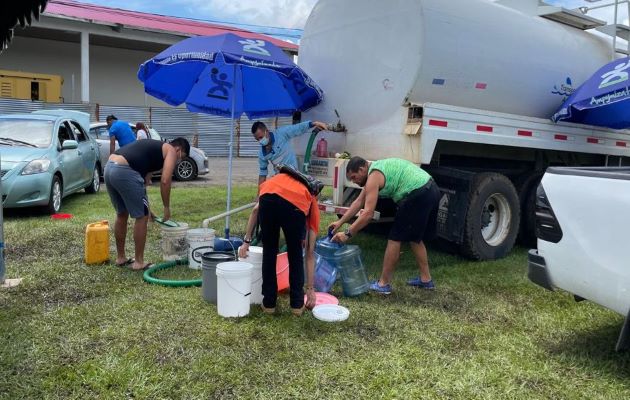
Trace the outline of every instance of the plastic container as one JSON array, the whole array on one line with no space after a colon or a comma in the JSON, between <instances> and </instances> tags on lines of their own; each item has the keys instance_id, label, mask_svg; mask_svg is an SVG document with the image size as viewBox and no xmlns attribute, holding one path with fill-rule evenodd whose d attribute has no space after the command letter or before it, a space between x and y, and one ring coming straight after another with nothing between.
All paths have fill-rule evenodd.
<instances>
[{"instance_id":1,"label":"plastic container","mask_svg":"<svg viewBox=\"0 0 630 400\"><path fill-rule=\"evenodd\" d=\"M85 233L85 264L94 264L103 263L109 261L109 227L107 219L99 222L88 224Z\"/></svg>"},{"instance_id":2,"label":"plastic container","mask_svg":"<svg viewBox=\"0 0 630 400\"><path fill-rule=\"evenodd\" d=\"M225 317L242 317L248 315L250 310L251 278L252 265L248 263L233 261L218 264L216 268L217 284L217 310L219 315Z\"/></svg>"},{"instance_id":3,"label":"plastic container","mask_svg":"<svg viewBox=\"0 0 630 400\"><path fill-rule=\"evenodd\" d=\"M314 286L315 290L319 292L329 292L334 284L337 278L337 270L336 266L320 255L316 253L315 258L315 263Z\"/></svg>"},{"instance_id":4,"label":"plastic container","mask_svg":"<svg viewBox=\"0 0 630 400\"><path fill-rule=\"evenodd\" d=\"M335 253L336 264L341 278L343 291L344 295L350 297L357 296L366 292L369 288L369 284L365 270L361 260L361 251L359 247L355 245L347 245Z\"/></svg>"},{"instance_id":5,"label":"plastic container","mask_svg":"<svg viewBox=\"0 0 630 400\"><path fill-rule=\"evenodd\" d=\"M344 247L343 245L335 242L332 242L329 237L325 237L316 241L315 253L331 261L335 258L335 253L339 250Z\"/></svg>"},{"instance_id":6,"label":"plastic container","mask_svg":"<svg viewBox=\"0 0 630 400\"><path fill-rule=\"evenodd\" d=\"M203 254L214 250L215 233L214 229L201 228L197 229L189 229L186 234L186 239L188 243L188 262L189 268L198 270L202 268L202 256Z\"/></svg>"},{"instance_id":7,"label":"plastic container","mask_svg":"<svg viewBox=\"0 0 630 400\"><path fill-rule=\"evenodd\" d=\"M161 225L161 245L164 261L172 261L185 258L188 256L188 244L186 238L186 234L188 230L188 224L184 223L180 223L178 227L172 227Z\"/></svg>"},{"instance_id":8,"label":"plastic container","mask_svg":"<svg viewBox=\"0 0 630 400\"><path fill-rule=\"evenodd\" d=\"M318 256L316 260L315 285L316 290L323 292L328 292L334 283L333 269L338 273L336 275L341 277L343 291L344 295L350 297L360 295L368 290L369 284L361 259L361 252L359 247L355 245L349 245L345 246L331 241L329 237L318 240L316 243L315 251Z\"/></svg>"},{"instance_id":9,"label":"plastic container","mask_svg":"<svg viewBox=\"0 0 630 400\"><path fill-rule=\"evenodd\" d=\"M344 321L349 318L350 313L348 309L344 307L339 305L329 304L324 304L315 306L312 311L314 317L319 320L327 322L339 322Z\"/></svg>"},{"instance_id":10,"label":"plastic container","mask_svg":"<svg viewBox=\"0 0 630 400\"><path fill-rule=\"evenodd\" d=\"M328 156L327 141L323 138L321 138L317 144L316 151L316 156L319 157L324 158Z\"/></svg>"},{"instance_id":11,"label":"plastic container","mask_svg":"<svg viewBox=\"0 0 630 400\"><path fill-rule=\"evenodd\" d=\"M262 294L262 273L263 251L262 247L250 246L247 258L239 258L239 261L247 262L252 265L252 273L250 303L253 304L262 304L263 295Z\"/></svg>"},{"instance_id":12,"label":"plastic container","mask_svg":"<svg viewBox=\"0 0 630 400\"><path fill-rule=\"evenodd\" d=\"M314 286L317 291L322 292L329 292L337 279L338 272L336 252L343 248L343 245L330 241L330 236L325 238L317 240L315 248L316 260L315 269Z\"/></svg>"},{"instance_id":13,"label":"plastic container","mask_svg":"<svg viewBox=\"0 0 630 400\"><path fill-rule=\"evenodd\" d=\"M288 253L284 252L277 255L276 269L277 281L277 290L281 291L289 288L289 268Z\"/></svg>"},{"instance_id":14,"label":"plastic container","mask_svg":"<svg viewBox=\"0 0 630 400\"><path fill-rule=\"evenodd\" d=\"M338 305L339 301L336 297L330 294L321 292L315 292L316 299L316 303L315 306L327 304ZM306 304L307 299L307 295L305 293L304 300Z\"/></svg>"},{"instance_id":15,"label":"plastic container","mask_svg":"<svg viewBox=\"0 0 630 400\"><path fill-rule=\"evenodd\" d=\"M236 254L238 249L243 243L242 238L232 236L228 239L223 237L216 237L214 243L214 251L230 251Z\"/></svg>"},{"instance_id":16,"label":"plastic container","mask_svg":"<svg viewBox=\"0 0 630 400\"><path fill-rule=\"evenodd\" d=\"M235 260L234 254L230 252L217 252L213 251L202 254L202 296L205 301L213 304L217 304L217 283L216 268L218 264Z\"/></svg>"}]
</instances>

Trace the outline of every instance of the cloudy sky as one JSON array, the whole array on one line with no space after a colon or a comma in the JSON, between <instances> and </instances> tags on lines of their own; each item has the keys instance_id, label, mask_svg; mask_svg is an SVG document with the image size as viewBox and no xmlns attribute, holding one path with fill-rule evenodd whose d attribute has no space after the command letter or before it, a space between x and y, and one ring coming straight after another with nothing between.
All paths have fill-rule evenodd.
<instances>
[{"instance_id":1,"label":"cloudy sky","mask_svg":"<svg viewBox=\"0 0 630 400\"><path fill-rule=\"evenodd\" d=\"M166 1L146 0L78 0L84 2L114 7L167 15L241 24L251 24L271 27L292 28L299 29L303 27L310 12L317 0L170 0ZM547 0L549 4L561 5L567 8L574 8L587 5L595 5L582 0ZM601 13L591 14L600 18ZM604 0L603 4L611 1Z\"/></svg>"},{"instance_id":2,"label":"cloudy sky","mask_svg":"<svg viewBox=\"0 0 630 400\"><path fill-rule=\"evenodd\" d=\"M80 0L81 2L97 4L111 7L128 9L175 16L221 21L288 28L302 28L312 8L317 0L170 0L166 1L144 0Z\"/></svg>"}]
</instances>

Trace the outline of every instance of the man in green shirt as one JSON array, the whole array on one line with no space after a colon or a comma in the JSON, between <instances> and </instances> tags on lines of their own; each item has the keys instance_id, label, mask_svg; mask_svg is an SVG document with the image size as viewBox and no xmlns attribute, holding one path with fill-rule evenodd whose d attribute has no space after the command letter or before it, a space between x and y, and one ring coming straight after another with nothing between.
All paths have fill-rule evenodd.
<instances>
[{"instance_id":1,"label":"man in green shirt","mask_svg":"<svg viewBox=\"0 0 630 400\"><path fill-rule=\"evenodd\" d=\"M367 225L373 217L378 197L391 198L397 205L395 220L389 235L380 279L371 282L370 290L384 294L390 294L392 290L391 286L392 276L398 262L402 242L409 242L419 266L419 276L406 281L409 285L426 289L434 289L435 287L430 274L427 253L424 240L432 239L436 232L437 216L440 194L438 187L428 173L409 161L393 158L374 161L368 161L360 157L353 157L348 163L345 174L349 180L363 188L359 196L351 205L347 213L329 226L336 233L332 240L338 242L345 243ZM354 217L363 207L363 213L343 232L337 232L342 225Z\"/></svg>"}]
</instances>

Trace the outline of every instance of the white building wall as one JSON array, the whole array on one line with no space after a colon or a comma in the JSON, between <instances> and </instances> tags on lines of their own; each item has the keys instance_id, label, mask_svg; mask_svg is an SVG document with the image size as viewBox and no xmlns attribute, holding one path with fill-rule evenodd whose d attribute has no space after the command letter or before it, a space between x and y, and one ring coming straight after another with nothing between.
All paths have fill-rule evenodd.
<instances>
[{"instance_id":1,"label":"white building wall","mask_svg":"<svg viewBox=\"0 0 630 400\"><path fill-rule=\"evenodd\" d=\"M142 85L137 78L137 72L140 64L156 54L147 52L90 45L90 102L108 105L145 106L165 106L166 104L149 96L145 97ZM15 37L8 49L0 53L0 69L15 70L27 72L61 75L64 80L62 95L66 102L81 102L80 42L74 43L23 37ZM73 74L75 83L73 89L72 80Z\"/></svg>"}]
</instances>

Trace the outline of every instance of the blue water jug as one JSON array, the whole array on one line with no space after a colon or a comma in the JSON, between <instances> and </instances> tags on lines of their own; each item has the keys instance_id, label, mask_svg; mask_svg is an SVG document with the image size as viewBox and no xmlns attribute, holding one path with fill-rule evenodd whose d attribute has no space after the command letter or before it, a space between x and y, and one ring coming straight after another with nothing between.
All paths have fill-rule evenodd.
<instances>
[{"instance_id":1,"label":"blue water jug","mask_svg":"<svg viewBox=\"0 0 630 400\"><path fill-rule=\"evenodd\" d=\"M316 254L316 261L314 283L314 287L316 291L321 292L329 292L334 284L336 280L337 276L337 268L321 256Z\"/></svg>"},{"instance_id":2,"label":"blue water jug","mask_svg":"<svg viewBox=\"0 0 630 400\"><path fill-rule=\"evenodd\" d=\"M335 259L335 253L344 246L340 243L332 242L329 236L316 241L315 252L319 255L329 260Z\"/></svg>"},{"instance_id":3,"label":"blue water jug","mask_svg":"<svg viewBox=\"0 0 630 400\"><path fill-rule=\"evenodd\" d=\"M322 292L329 292L334 284L337 277L336 252L344 246L340 244L330 241L330 237L325 237L327 238L320 239L316 242L315 251L316 256L315 273L314 286L317 291Z\"/></svg>"}]
</instances>

